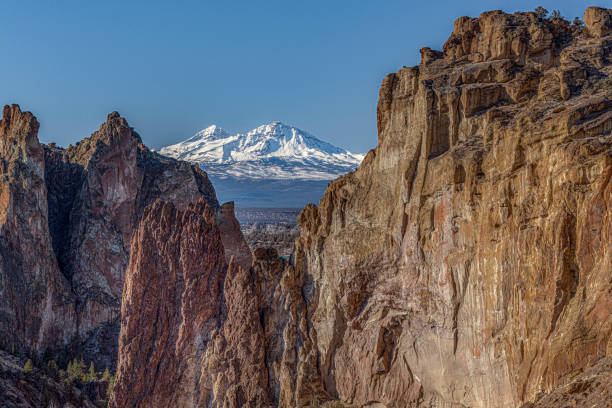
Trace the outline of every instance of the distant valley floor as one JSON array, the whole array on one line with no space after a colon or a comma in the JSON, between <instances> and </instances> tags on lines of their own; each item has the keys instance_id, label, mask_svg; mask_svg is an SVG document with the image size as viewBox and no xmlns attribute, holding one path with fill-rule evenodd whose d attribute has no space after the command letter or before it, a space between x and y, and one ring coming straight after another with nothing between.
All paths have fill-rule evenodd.
<instances>
[{"instance_id":1,"label":"distant valley floor","mask_svg":"<svg viewBox=\"0 0 612 408\"><path fill-rule=\"evenodd\" d=\"M286 257L290 256L293 251L294 243L299 234L299 227L297 223L297 217L301 209L297 208L268 208L246 207L237 207L235 211L237 219L239 220L243 234L252 251L260 247L268 247L275 248L281 256Z\"/></svg>"},{"instance_id":2,"label":"distant valley floor","mask_svg":"<svg viewBox=\"0 0 612 408\"><path fill-rule=\"evenodd\" d=\"M227 177L219 177L208 173L215 188L217 196L220 202L234 201L237 207L296 208L302 208L309 203L317 203L330 181L322 180L278 180L254 179Z\"/></svg>"}]
</instances>

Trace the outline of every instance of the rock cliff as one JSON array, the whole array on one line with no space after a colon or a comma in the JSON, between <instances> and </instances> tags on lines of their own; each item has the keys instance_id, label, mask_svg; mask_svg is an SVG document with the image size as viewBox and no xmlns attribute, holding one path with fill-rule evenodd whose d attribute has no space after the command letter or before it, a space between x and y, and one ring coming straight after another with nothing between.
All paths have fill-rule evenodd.
<instances>
[{"instance_id":1,"label":"rock cliff","mask_svg":"<svg viewBox=\"0 0 612 408\"><path fill-rule=\"evenodd\" d=\"M459 17L442 53L423 48L421 64L387 76L381 87L378 108L379 146L369 153L358 170L337 180L328 188L318 207L310 206L300 215L301 232L297 252L307 258L305 274L312 276L313 289L306 299L325 397L356 405L379 404L386 407L417 406L515 407L553 388L612 353L611 253L612 201L612 85L610 81L612 37L592 26L609 20L611 10L590 8L586 14L586 30L560 19L543 20L530 13L487 12L477 18Z\"/></svg>"},{"instance_id":2,"label":"rock cliff","mask_svg":"<svg viewBox=\"0 0 612 408\"><path fill-rule=\"evenodd\" d=\"M75 332L75 315L72 305L74 300L69 283L58 267L51 244L46 201L45 168L43 149L38 142L37 135L39 124L31 113L21 111L17 105L4 107L0 124L0 306L0 345L8 350L42 349L67 342Z\"/></svg>"},{"instance_id":3,"label":"rock cliff","mask_svg":"<svg viewBox=\"0 0 612 408\"><path fill-rule=\"evenodd\" d=\"M71 288L76 298L75 308L78 339L84 339L84 351L102 349L99 363L112 367L116 359L116 339L119 328L120 305L125 272L129 261L129 245L132 233L136 229L144 208L158 198L172 202L181 208L201 197L205 197L214 209L219 209L214 190L205 173L193 166L157 155L143 145L140 137L117 112L112 112L96 133L65 150L51 146L45 147L46 181L48 187L49 217L53 247L63 274L71 283Z\"/></svg>"},{"instance_id":4,"label":"rock cliff","mask_svg":"<svg viewBox=\"0 0 612 408\"><path fill-rule=\"evenodd\" d=\"M176 406L491 407L550 406L556 402L591 407L609 379L612 350L612 108L610 9L590 8L585 13L586 28L558 19L542 19L531 13L486 12L477 18L460 17L442 51L422 49L422 64L387 76L381 86L378 107L378 146L367 155L359 168L330 184L318 206L308 205L299 216L300 233L290 265L268 250L255 250L250 271L225 259L222 241L204 202L181 211L161 202L149 207L132 242L132 253L123 300L119 378L111 406ZM191 264L196 253L204 262ZM189 231L175 237L174 230Z\"/></svg>"},{"instance_id":5,"label":"rock cliff","mask_svg":"<svg viewBox=\"0 0 612 408\"><path fill-rule=\"evenodd\" d=\"M249 271L244 269L231 258L227 261L221 232L216 222L213 210L203 199L180 212L173 204L158 201L146 209L140 227L133 237L130 263L127 270L122 307L122 325L119 343L120 357L116 385L110 407L223 406L231 407L254 406L265 406L267 402L264 350L256 295Z\"/></svg>"},{"instance_id":6,"label":"rock cliff","mask_svg":"<svg viewBox=\"0 0 612 408\"><path fill-rule=\"evenodd\" d=\"M0 125L0 236L0 300L1 304L0 327L3 335L0 344L5 350L56 354L60 361L79 355L101 367L113 368L116 363L121 299L125 273L129 260L129 244L146 206L159 199L171 202L180 209L203 197L214 212L221 211L212 186L205 172L189 164L164 157L152 152L143 145L140 137L117 112L111 113L98 131L75 145L64 149L51 145L41 145L37 138L39 124L33 115L15 105L5 107ZM235 220L232 206L224 210L225 233L233 237L229 242L246 246ZM248 251L243 255L250 260Z\"/></svg>"}]
</instances>

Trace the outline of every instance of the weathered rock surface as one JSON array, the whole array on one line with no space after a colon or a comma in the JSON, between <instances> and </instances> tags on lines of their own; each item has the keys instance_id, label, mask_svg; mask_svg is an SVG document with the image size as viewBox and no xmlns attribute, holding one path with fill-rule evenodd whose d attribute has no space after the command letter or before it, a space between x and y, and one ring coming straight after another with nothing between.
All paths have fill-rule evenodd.
<instances>
[{"instance_id":1,"label":"weathered rock surface","mask_svg":"<svg viewBox=\"0 0 612 408\"><path fill-rule=\"evenodd\" d=\"M0 334L0 344L8 350L41 349L64 343L70 339L75 330L75 320L72 296L69 283L61 273L54 256L50 238L46 200L45 165L42 148L38 142L37 135L39 124L31 113L21 111L18 105L4 106L0 126Z\"/></svg>"},{"instance_id":2,"label":"weathered rock surface","mask_svg":"<svg viewBox=\"0 0 612 408\"><path fill-rule=\"evenodd\" d=\"M249 269L241 240L223 238L236 233L236 225L221 218L232 215L231 204L218 213L204 200L182 207L159 200L145 208L137 231L131 233L131 255L123 293L118 378L111 400L112 407L305 407L505 407L608 404L607 389L611 373L612 341L612 37L606 30L612 9L589 9L585 16L586 27L573 26L561 19L544 20L531 13L486 12L478 18L461 17L441 52L423 48L421 64L387 76L381 87L377 114L379 142L357 170L331 183L318 206L308 205L299 216L301 231L290 263L280 259L274 249L255 249Z\"/></svg>"},{"instance_id":3,"label":"weathered rock surface","mask_svg":"<svg viewBox=\"0 0 612 408\"><path fill-rule=\"evenodd\" d=\"M122 323L117 383L111 401L111 407L223 406L234 407L267 405L266 377L264 359L263 337L259 320L257 299L250 273L232 260L227 262L221 234L212 209L203 199L181 211L172 204L159 201L146 209L140 227L133 237L130 264L127 271L122 308Z\"/></svg>"},{"instance_id":4,"label":"weathered rock surface","mask_svg":"<svg viewBox=\"0 0 612 408\"><path fill-rule=\"evenodd\" d=\"M83 355L97 366L113 368L116 363L121 298L125 272L128 264L131 235L137 227L145 207L159 198L170 202L182 209L203 196L214 211L220 210L212 185L204 172L188 163L166 158L150 151L143 144L138 134L115 112L109 115L106 122L90 137L66 149L41 145L37 140L38 123L32 114L21 112L17 105L4 108L0 131L0 237L0 329L3 334L0 344L8 350L16 350L59 353L59 358ZM229 211L225 217L227 226L234 226L233 212ZM242 235L227 227L236 242Z\"/></svg>"},{"instance_id":5,"label":"weathered rock surface","mask_svg":"<svg viewBox=\"0 0 612 408\"><path fill-rule=\"evenodd\" d=\"M608 357L602 359L582 373L574 377L570 377L562 384L557 387L547 394L542 393L538 395L536 401L525 404L522 408L570 408L578 406L581 407L609 407L612 403L612 358Z\"/></svg>"},{"instance_id":6,"label":"weathered rock surface","mask_svg":"<svg viewBox=\"0 0 612 408\"><path fill-rule=\"evenodd\" d=\"M247 270L249 269L252 261L252 257L250 249L241 230L240 225L235 216L233 202L229 202L222 205L216 214L216 222L220 231L225 251L226 259L229 262L232 257L238 265Z\"/></svg>"},{"instance_id":7,"label":"weathered rock surface","mask_svg":"<svg viewBox=\"0 0 612 408\"><path fill-rule=\"evenodd\" d=\"M253 223L245 225L241 225L241 230L248 245L254 250L258 248L275 248L281 256L289 257L293 252L295 239L299 236L299 226L286 223Z\"/></svg>"},{"instance_id":8,"label":"weathered rock surface","mask_svg":"<svg viewBox=\"0 0 612 408\"><path fill-rule=\"evenodd\" d=\"M173 202L179 209L204 196L215 210L219 208L214 190L205 173L187 163L166 158L152 152L143 145L140 137L117 112L112 112L96 133L65 150L51 146L45 147L45 158L47 163L46 180L48 188L50 220L54 249L62 271L69 280L76 296L77 330L85 350L100 349L96 365L114 366L116 359L116 341L109 333L118 334L121 298L125 273L129 260L129 245L132 233L136 229L144 208L158 198Z\"/></svg>"},{"instance_id":9,"label":"weathered rock surface","mask_svg":"<svg viewBox=\"0 0 612 408\"><path fill-rule=\"evenodd\" d=\"M319 398L340 401L350 405L388 407L425 406L516 407L560 386L566 379L585 370L612 353L612 88L610 83L612 36L588 35L610 16L611 10L599 9L597 18L586 18L586 31L560 19L540 20L532 12L510 15L497 11L458 19L442 54L425 51L421 65L389 75L382 83L378 108L379 146L369 153L358 170L331 183L318 207L308 206L300 216L301 232L296 257L304 256L304 273L314 283L311 290L305 292L309 325L324 392Z\"/></svg>"}]
</instances>

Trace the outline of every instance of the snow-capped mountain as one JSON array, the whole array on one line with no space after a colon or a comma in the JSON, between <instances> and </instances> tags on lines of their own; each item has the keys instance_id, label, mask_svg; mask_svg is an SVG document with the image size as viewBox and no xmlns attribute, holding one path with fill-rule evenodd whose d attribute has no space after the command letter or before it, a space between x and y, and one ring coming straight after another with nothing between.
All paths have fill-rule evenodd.
<instances>
[{"instance_id":1,"label":"snow-capped mountain","mask_svg":"<svg viewBox=\"0 0 612 408\"><path fill-rule=\"evenodd\" d=\"M328 181L355 169L363 159L363 155L352 153L320 140L308 133L297 128L278 122L273 122L252 130L247 133L229 134L219 127L214 125L204 129L185 141L160 149L159 154L196 163L214 178L235 178L257 180L311 180Z\"/></svg>"},{"instance_id":2,"label":"snow-capped mountain","mask_svg":"<svg viewBox=\"0 0 612 408\"><path fill-rule=\"evenodd\" d=\"M273 122L247 132L231 135L219 127L213 125L197 133L185 141L160 149L158 153L171 157L196 163L207 172L213 183L220 201L235 201L237 206L248 207L303 207L306 203L318 201L322 196L328 182L356 168L363 159L363 155L352 153L322 141L302 130L279 122Z\"/></svg>"}]
</instances>

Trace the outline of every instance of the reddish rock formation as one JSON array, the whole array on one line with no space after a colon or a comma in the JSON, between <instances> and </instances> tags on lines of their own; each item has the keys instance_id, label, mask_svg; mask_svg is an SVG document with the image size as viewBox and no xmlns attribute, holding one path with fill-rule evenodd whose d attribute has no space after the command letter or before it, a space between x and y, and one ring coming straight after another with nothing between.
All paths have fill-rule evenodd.
<instances>
[{"instance_id":1,"label":"reddish rock formation","mask_svg":"<svg viewBox=\"0 0 612 408\"><path fill-rule=\"evenodd\" d=\"M202 200L180 212L172 203L156 202L145 210L143 219L132 241L131 258L126 278L122 308L122 324L117 382L111 402L112 407L218 406L236 407L249 406L266 406L268 402L264 358L263 337L259 321L257 297L250 274L232 260L227 264L221 233L216 223L213 210Z\"/></svg>"},{"instance_id":2,"label":"reddish rock formation","mask_svg":"<svg viewBox=\"0 0 612 408\"><path fill-rule=\"evenodd\" d=\"M205 173L190 164L165 158L148 150L142 143L140 137L117 112L112 112L96 133L67 149L60 149L50 146L45 149L45 159L48 164L46 177L49 193L50 222L55 252L64 275L71 281L72 289L76 295L77 325L79 337L85 340L84 350L100 350L97 365L113 366L116 359L116 340L112 338L117 334L124 275L129 261L129 242L145 207L156 199L172 201L179 209L204 196L215 210L219 208L214 190Z\"/></svg>"},{"instance_id":3,"label":"reddish rock formation","mask_svg":"<svg viewBox=\"0 0 612 408\"><path fill-rule=\"evenodd\" d=\"M525 404L522 408L563 408L584 407L607 407L611 405L612 399L612 358L608 357L598 361L598 362L583 372L576 376L571 376L562 384L558 386L549 393L541 393L537 395L536 401Z\"/></svg>"},{"instance_id":4,"label":"reddish rock formation","mask_svg":"<svg viewBox=\"0 0 612 408\"><path fill-rule=\"evenodd\" d=\"M53 252L49 230L44 172L45 166L42 147L38 142L37 135L39 124L31 113L21 111L18 105L4 106L0 126L0 318L1 345L10 350L42 349L67 342L75 332L75 318L72 306L73 300L69 283L60 272Z\"/></svg>"},{"instance_id":5,"label":"reddish rock formation","mask_svg":"<svg viewBox=\"0 0 612 408\"><path fill-rule=\"evenodd\" d=\"M180 210L203 196L215 212L220 209L214 190L205 173L192 165L163 157L148 150L124 118L115 112L109 115L106 122L90 137L67 149L40 145L37 138L38 123L32 114L21 112L17 105L4 108L0 131L0 176L3 180L0 186L0 286L2 310L0 314L0 326L6 335L0 341L0 345L9 350L16 350L60 353L59 358L80 355L100 366L114 367L116 361L121 297L125 272L129 259L129 242L146 206L159 199L173 202ZM226 211L225 218L226 229L238 246L242 235L233 230L233 213Z\"/></svg>"},{"instance_id":6,"label":"reddish rock formation","mask_svg":"<svg viewBox=\"0 0 612 408\"><path fill-rule=\"evenodd\" d=\"M227 261L233 257L236 263L246 270L250 268L252 258L250 249L241 231L240 225L235 217L234 210L234 202L229 202L222 205L216 214L216 222L220 230Z\"/></svg>"}]
</instances>

